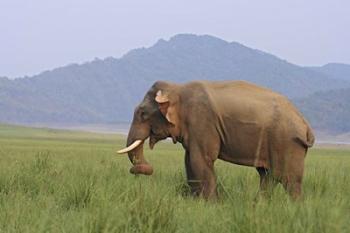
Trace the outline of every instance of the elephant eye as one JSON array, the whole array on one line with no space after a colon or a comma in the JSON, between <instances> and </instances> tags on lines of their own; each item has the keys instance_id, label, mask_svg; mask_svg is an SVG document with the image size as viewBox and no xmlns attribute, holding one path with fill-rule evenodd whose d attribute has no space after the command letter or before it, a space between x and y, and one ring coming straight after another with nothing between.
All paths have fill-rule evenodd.
<instances>
[{"instance_id":1,"label":"elephant eye","mask_svg":"<svg viewBox=\"0 0 350 233\"><path fill-rule=\"evenodd\" d=\"M145 114L146 113L142 110L141 112L140 110L140 114L141 118L144 118Z\"/></svg>"},{"instance_id":2,"label":"elephant eye","mask_svg":"<svg viewBox=\"0 0 350 233\"><path fill-rule=\"evenodd\" d=\"M147 115L146 111L142 110L140 110L140 116L142 120L147 120L148 118L148 113Z\"/></svg>"}]
</instances>

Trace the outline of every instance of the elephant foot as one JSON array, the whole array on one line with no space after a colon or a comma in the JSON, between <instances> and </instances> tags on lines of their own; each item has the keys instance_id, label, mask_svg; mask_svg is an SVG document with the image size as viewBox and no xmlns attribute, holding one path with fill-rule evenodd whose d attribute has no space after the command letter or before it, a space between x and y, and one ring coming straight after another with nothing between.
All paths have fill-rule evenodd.
<instances>
[{"instance_id":1,"label":"elephant foot","mask_svg":"<svg viewBox=\"0 0 350 233\"><path fill-rule=\"evenodd\" d=\"M134 174L137 175L135 174L151 175L153 174L153 167L151 165L147 164L138 164L134 165L130 170L130 173Z\"/></svg>"}]
</instances>

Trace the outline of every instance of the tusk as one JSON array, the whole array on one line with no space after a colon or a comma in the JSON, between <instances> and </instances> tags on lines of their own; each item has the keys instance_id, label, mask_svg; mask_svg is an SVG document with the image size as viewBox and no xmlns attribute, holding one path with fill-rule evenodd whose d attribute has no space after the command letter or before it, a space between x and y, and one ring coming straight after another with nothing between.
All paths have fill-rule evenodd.
<instances>
[{"instance_id":1,"label":"tusk","mask_svg":"<svg viewBox=\"0 0 350 233\"><path fill-rule=\"evenodd\" d=\"M118 154L122 154L130 151L134 149L139 146L142 142L142 140L137 140L132 143L132 144L125 148L118 151L117 152Z\"/></svg>"}]
</instances>

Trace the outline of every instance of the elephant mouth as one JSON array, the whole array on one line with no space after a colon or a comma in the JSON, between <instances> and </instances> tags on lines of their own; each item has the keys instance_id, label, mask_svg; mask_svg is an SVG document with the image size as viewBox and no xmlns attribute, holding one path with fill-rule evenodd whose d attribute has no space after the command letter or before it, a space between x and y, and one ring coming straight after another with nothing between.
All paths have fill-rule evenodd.
<instances>
[{"instance_id":1,"label":"elephant mouth","mask_svg":"<svg viewBox=\"0 0 350 233\"><path fill-rule=\"evenodd\" d=\"M154 146L157 142L166 138L166 137L158 135L153 133L153 132L152 130L149 138L149 147L152 151L154 147Z\"/></svg>"}]
</instances>

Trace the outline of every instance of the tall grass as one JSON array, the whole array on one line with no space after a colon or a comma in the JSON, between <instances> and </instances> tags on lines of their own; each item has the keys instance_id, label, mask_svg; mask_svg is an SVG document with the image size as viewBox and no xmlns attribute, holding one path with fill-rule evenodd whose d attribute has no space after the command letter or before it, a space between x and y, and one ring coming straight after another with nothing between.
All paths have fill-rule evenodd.
<instances>
[{"instance_id":1,"label":"tall grass","mask_svg":"<svg viewBox=\"0 0 350 233\"><path fill-rule=\"evenodd\" d=\"M116 155L115 150L124 145L124 138L111 135L99 135L62 131L38 130L7 127L5 131L0 125L0 232L262 232L350 232L350 151L345 149L312 149L307 158L303 200L296 202L291 201L280 185L277 187L270 198L257 198L259 179L255 169L229 164L218 160L216 167L218 182L219 200L215 202L207 202L201 199L195 199L188 195L188 188L185 181L182 149L178 146L165 142L157 145L153 152L146 150L146 156L153 165L156 173L150 177L129 175L130 163L126 157Z\"/></svg>"}]
</instances>

